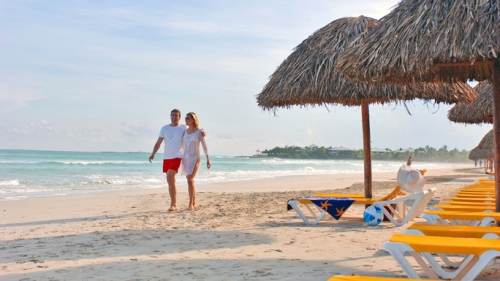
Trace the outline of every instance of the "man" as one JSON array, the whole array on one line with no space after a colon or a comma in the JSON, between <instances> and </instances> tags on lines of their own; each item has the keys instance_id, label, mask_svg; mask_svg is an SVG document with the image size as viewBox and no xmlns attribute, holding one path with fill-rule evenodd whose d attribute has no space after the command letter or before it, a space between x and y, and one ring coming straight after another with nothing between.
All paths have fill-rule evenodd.
<instances>
[{"instance_id":1,"label":"man","mask_svg":"<svg viewBox=\"0 0 500 281\"><path fill-rule=\"evenodd\" d=\"M177 211L176 200L176 179L175 177L179 169L181 163L183 146L183 137L186 130L186 125L179 123L181 116L181 112L177 109L173 109L170 114L171 123L162 127L159 136L152 153L149 158L150 163L154 158L154 156L161 146L162 142L165 142L164 150L163 171L166 175L167 182L169 187L169 193L171 201L171 205L169 211ZM205 134L203 131L202 133L203 137Z\"/></svg>"},{"instance_id":2,"label":"man","mask_svg":"<svg viewBox=\"0 0 500 281\"><path fill-rule=\"evenodd\" d=\"M491 173L493 173L493 164L494 160L492 156L488 156L488 162L489 168Z\"/></svg>"}]
</instances>

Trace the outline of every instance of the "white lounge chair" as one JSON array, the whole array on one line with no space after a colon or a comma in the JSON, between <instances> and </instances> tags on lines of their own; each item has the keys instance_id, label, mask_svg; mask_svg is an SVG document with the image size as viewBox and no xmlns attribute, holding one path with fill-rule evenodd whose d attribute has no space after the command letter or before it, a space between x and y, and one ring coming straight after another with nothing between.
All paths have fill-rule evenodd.
<instances>
[{"instance_id":1,"label":"white lounge chair","mask_svg":"<svg viewBox=\"0 0 500 281\"><path fill-rule=\"evenodd\" d=\"M418 264L427 276L432 279L438 279L438 277L455 280L474 280L477 275L487 266L495 262L495 258L500 257L500 239L476 238L467 238L445 237L395 234L384 244L383 249L389 252L410 278L415 279L421 279L414 268L407 259L406 253L408 253L416 260ZM454 255L467 256L456 269L448 268L443 268L431 253L450 255Z\"/></svg>"},{"instance_id":2,"label":"white lounge chair","mask_svg":"<svg viewBox=\"0 0 500 281\"><path fill-rule=\"evenodd\" d=\"M292 209L296 211L299 216L306 224L311 225L315 225L319 223L324 217L328 213L333 217L338 220L351 205L355 200L348 198L326 198L320 197L308 196L306 197L298 197L288 200L287 204L288 210ZM308 211L310 215L309 217L305 214L304 214L299 206L304 206Z\"/></svg>"},{"instance_id":3,"label":"white lounge chair","mask_svg":"<svg viewBox=\"0 0 500 281\"><path fill-rule=\"evenodd\" d=\"M433 196L436 191L436 188L432 188L427 190L413 194L391 200L374 202L373 205L379 207L383 212L386 218L387 218L396 226L401 226L421 215L426 208ZM411 200L415 200L414 201L411 207L406 206L408 205L405 203ZM394 208L393 205L399 206L398 208Z\"/></svg>"},{"instance_id":4,"label":"white lounge chair","mask_svg":"<svg viewBox=\"0 0 500 281\"><path fill-rule=\"evenodd\" d=\"M500 238L500 228L492 226L468 226L462 225L458 226L452 225L439 225L420 223L414 223L404 230L403 234L419 235L426 236L458 237L461 238L493 238L497 239ZM460 264L467 261L467 256L464 256L462 260L457 261L457 256L453 260L444 254L438 253L438 255L443 262L450 268L458 268ZM469 256L469 260L473 258L473 256Z\"/></svg>"},{"instance_id":5,"label":"white lounge chair","mask_svg":"<svg viewBox=\"0 0 500 281\"><path fill-rule=\"evenodd\" d=\"M402 234L407 234L429 236L459 237L464 238L500 238L500 227L492 226L464 226L440 225L421 223L414 223L404 230Z\"/></svg>"},{"instance_id":6,"label":"white lounge chair","mask_svg":"<svg viewBox=\"0 0 500 281\"><path fill-rule=\"evenodd\" d=\"M430 188L432 189L422 191L417 193L390 200L372 202L374 203L372 204L381 208L385 216L396 226L401 226L421 215L424 210L431 199L436 190L435 188ZM289 209L294 209L302 220L309 225L316 225L323 219L327 212L323 209L311 202L309 198L296 198L288 201ZM310 214L310 217L306 216L300 208L300 206L305 206L308 210ZM412 201L413 200L412 206L408 207L405 202ZM399 208L395 208L391 205L399 205ZM354 204L356 204L357 199L353 198ZM341 210L343 215L343 213L347 208ZM333 200L340 198L331 198Z\"/></svg>"},{"instance_id":7,"label":"white lounge chair","mask_svg":"<svg viewBox=\"0 0 500 281\"><path fill-rule=\"evenodd\" d=\"M422 216L425 219L431 224L454 225L460 225L483 226L488 226L495 222L500 221L500 212L493 212L489 211L479 212L457 211L435 210L426 210Z\"/></svg>"}]
</instances>

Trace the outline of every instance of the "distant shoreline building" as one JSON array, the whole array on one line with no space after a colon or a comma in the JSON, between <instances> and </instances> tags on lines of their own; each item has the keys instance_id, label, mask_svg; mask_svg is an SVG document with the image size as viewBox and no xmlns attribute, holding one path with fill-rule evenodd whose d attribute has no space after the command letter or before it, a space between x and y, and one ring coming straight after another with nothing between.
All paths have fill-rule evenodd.
<instances>
[{"instance_id":1,"label":"distant shoreline building","mask_svg":"<svg viewBox=\"0 0 500 281\"><path fill-rule=\"evenodd\" d=\"M334 147L329 149L329 154L332 156L338 156L338 153L341 151L354 151L354 149L347 148L342 146L338 147Z\"/></svg>"}]
</instances>

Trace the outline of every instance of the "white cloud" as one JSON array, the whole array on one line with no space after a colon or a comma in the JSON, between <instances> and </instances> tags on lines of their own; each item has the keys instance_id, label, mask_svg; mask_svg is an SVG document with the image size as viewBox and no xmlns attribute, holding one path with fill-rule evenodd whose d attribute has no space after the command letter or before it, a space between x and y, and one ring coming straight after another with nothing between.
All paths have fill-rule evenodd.
<instances>
[{"instance_id":1,"label":"white cloud","mask_svg":"<svg viewBox=\"0 0 500 281\"><path fill-rule=\"evenodd\" d=\"M10 111L13 111L20 108L26 107L29 102L35 100L39 98L37 95L32 93L32 91L23 89L22 88L16 89L9 84L8 83L4 83L0 81L0 113L6 113Z\"/></svg>"},{"instance_id":2,"label":"white cloud","mask_svg":"<svg viewBox=\"0 0 500 281\"><path fill-rule=\"evenodd\" d=\"M248 2L215 0L191 2L159 1L137 2L116 2L105 5L94 2L46 2L27 5L16 2L2 3L0 27L4 32L0 46L1 60L0 71L3 75L0 82L0 130L5 141L3 147L78 150L150 151L160 128L168 119L168 111L174 107L197 112L208 130L207 140L212 151L226 155L246 155L276 146L295 145L344 146L359 149L362 145L360 108L329 107L330 113L324 107L280 109L277 117L259 110L254 96L260 92L271 74L299 43L316 30L338 17L363 15L379 18L398 0L379 1L357 0L348 3L344 1L254 1ZM401 108L371 106L370 116L373 146L393 148L430 145L436 147L446 144L450 147L471 148L472 139L487 129L452 126L446 119L446 108L433 115L417 101L409 108L414 116L410 116Z\"/></svg>"},{"instance_id":3,"label":"white cloud","mask_svg":"<svg viewBox=\"0 0 500 281\"><path fill-rule=\"evenodd\" d=\"M148 123L144 121L132 120L127 120L122 122L121 126L122 134L126 137L141 138L145 138L150 139L150 136L155 134L159 132L155 129L151 128L151 127Z\"/></svg>"}]
</instances>

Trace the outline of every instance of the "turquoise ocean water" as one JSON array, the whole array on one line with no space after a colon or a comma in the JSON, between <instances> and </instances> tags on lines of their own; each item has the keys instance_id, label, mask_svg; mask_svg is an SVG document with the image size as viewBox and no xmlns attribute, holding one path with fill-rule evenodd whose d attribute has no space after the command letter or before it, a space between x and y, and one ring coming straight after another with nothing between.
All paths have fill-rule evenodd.
<instances>
[{"instance_id":1,"label":"turquoise ocean water","mask_svg":"<svg viewBox=\"0 0 500 281\"><path fill-rule=\"evenodd\" d=\"M167 186L164 174L162 172L162 154L158 153L153 164L148 161L149 153L84 152L39 151L29 150L0 150L0 201L49 196L59 196L105 192L111 191L162 188ZM211 156L212 168L207 171L204 161L196 178L196 185L204 185L222 182L297 176L350 173L363 173L363 160L298 160L271 158L258 158L219 156ZM380 161L373 161L373 172L396 172L403 162ZM438 165L442 168L453 167L452 164L438 163L421 163L422 167L431 168ZM178 174L177 181L179 186L186 186L185 177ZM415 168L419 168L419 164L414 163Z\"/></svg>"}]
</instances>

